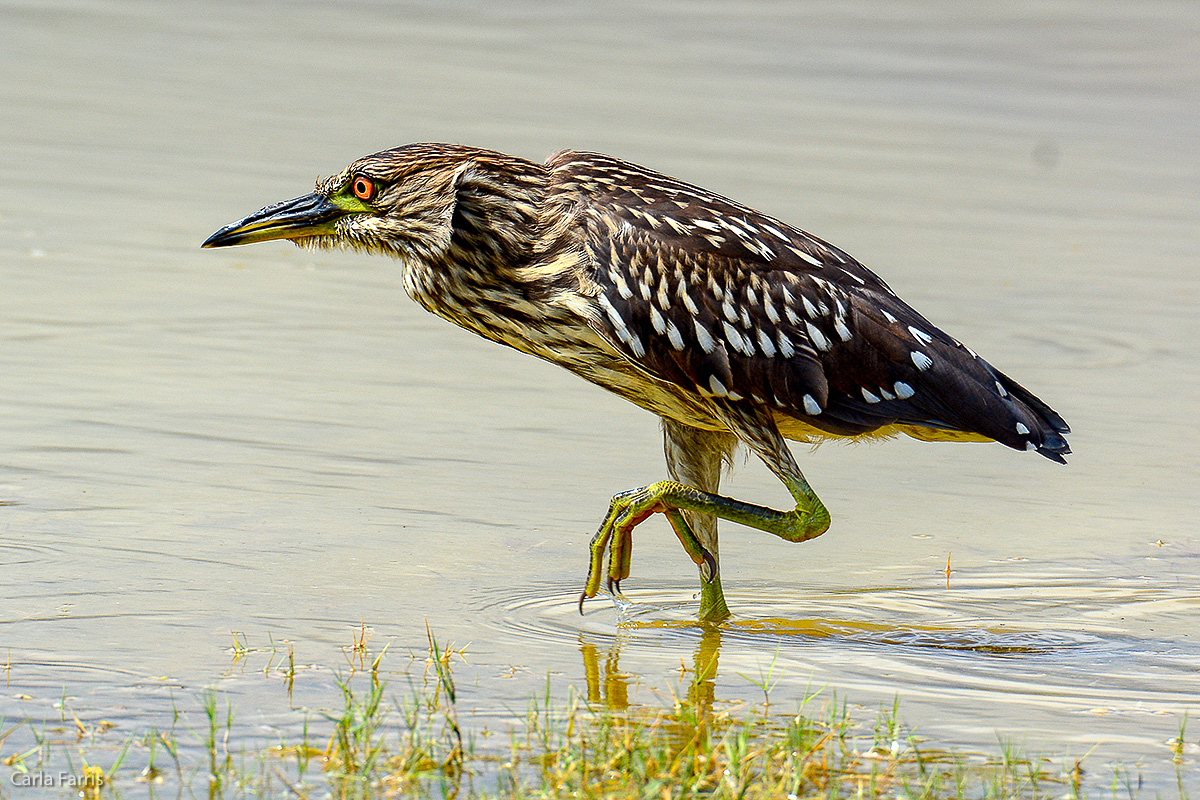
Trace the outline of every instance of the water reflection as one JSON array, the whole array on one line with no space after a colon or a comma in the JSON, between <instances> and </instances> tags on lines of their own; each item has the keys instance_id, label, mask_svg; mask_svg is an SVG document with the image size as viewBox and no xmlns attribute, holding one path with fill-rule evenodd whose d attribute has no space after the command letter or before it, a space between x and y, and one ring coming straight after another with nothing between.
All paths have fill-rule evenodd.
<instances>
[{"instance_id":1,"label":"water reflection","mask_svg":"<svg viewBox=\"0 0 1200 800\"><path fill-rule=\"evenodd\" d=\"M613 711L623 711L629 708L630 681L636 676L624 672L620 666L620 653L622 638L618 637L599 644L582 633L580 639L580 653L583 657L583 677L586 682L588 702ZM716 682L721 652L721 627L713 625L696 625L700 636L696 641L696 649L692 651L690 668L681 660L679 666L680 679L689 674L687 701L690 709L697 711L697 718L708 718L718 700L716 696ZM601 651L604 658L604 674L600 670Z\"/></svg>"},{"instance_id":2,"label":"water reflection","mask_svg":"<svg viewBox=\"0 0 1200 800\"><path fill-rule=\"evenodd\" d=\"M620 637L598 644L582 633L579 638L579 646L582 657L587 698L589 702L617 711L624 710L629 707L630 682L635 676L621 670L619 663L622 641ZM722 632L720 626L698 625L699 635L689 669L681 660L680 675L688 673L692 676L687 691L687 701L693 707L708 713L717 701L716 690ZM601 652L603 652L603 674L601 670Z\"/></svg>"},{"instance_id":3,"label":"water reflection","mask_svg":"<svg viewBox=\"0 0 1200 800\"><path fill-rule=\"evenodd\" d=\"M1132 580L1087 580L1095 569L1062 572L1037 578L1003 569L967 580L956 574L955 590L878 587L841 592L784 590L777 586L744 587L729 594L743 615L715 627L696 623L694 601L681 602L683 586L641 589L579 618L571 590L544 585L497 592L482 611L499 628L514 633L525 646L550 648L568 638L575 641L587 700L613 710L653 706L680 696L701 710L763 700L758 684L770 674L772 704L783 708L827 689L853 701L867 720L900 696L904 718L920 720L923 733L947 745L987 750L999 732L1011 731L1036 747L1068 748L1078 757L1092 749L1118 758L1131 752L1155 753L1183 712L1200 713L1194 673L1200 650L1181 621L1191 617L1198 602L1183 591ZM1039 745L1029 731L1056 731L1055 740Z\"/></svg>"},{"instance_id":4,"label":"water reflection","mask_svg":"<svg viewBox=\"0 0 1200 800\"><path fill-rule=\"evenodd\" d=\"M580 635L580 651L582 655L587 698L589 703L601 705L613 710L625 710L629 704L629 675L621 672L619 666L620 640L614 640L605 647L603 676L600 667L599 646L589 641L586 636Z\"/></svg>"},{"instance_id":5,"label":"water reflection","mask_svg":"<svg viewBox=\"0 0 1200 800\"><path fill-rule=\"evenodd\" d=\"M1034 655L1045 655L1097 643L1097 638L1081 634L902 625L843 620L769 618L758 620L730 620L718 625L680 620L630 620L620 623L618 636L599 639L580 633L579 642L588 700L614 710L626 709L630 703L630 682L638 677L620 668L621 649L638 641L639 635L661 631L683 633L695 641L688 667L681 659L679 672L691 674L687 700L707 712L718 701L719 669L722 646L739 648L738 653L767 641L776 645L776 655L789 642L802 645L812 640L836 639L843 645L857 643L881 647L939 650L977 654L995 658L1017 658Z\"/></svg>"}]
</instances>

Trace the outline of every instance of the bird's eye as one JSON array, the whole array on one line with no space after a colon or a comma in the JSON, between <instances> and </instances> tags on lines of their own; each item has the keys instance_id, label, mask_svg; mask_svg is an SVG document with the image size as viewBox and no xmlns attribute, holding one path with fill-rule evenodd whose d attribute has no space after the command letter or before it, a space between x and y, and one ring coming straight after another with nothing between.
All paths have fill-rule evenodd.
<instances>
[{"instance_id":1,"label":"bird's eye","mask_svg":"<svg viewBox=\"0 0 1200 800\"><path fill-rule=\"evenodd\" d=\"M352 184L352 190L355 196L360 199L366 201L370 201L376 193L376 186L370 178L360 175L354 178Z\"/></svg>"}]
</instances>

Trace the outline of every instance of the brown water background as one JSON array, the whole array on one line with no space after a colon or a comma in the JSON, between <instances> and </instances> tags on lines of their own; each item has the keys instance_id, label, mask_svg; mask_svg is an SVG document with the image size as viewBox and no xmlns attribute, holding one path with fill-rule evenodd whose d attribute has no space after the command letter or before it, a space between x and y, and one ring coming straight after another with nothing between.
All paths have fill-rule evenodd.
<instances>
[{"instance_id":1,"label":"brown water background","mask_svg":"<svg viewBox=\"0 0 1200 800\"><path fill-rule=\"evenodd\" d=\"M1102 786L1118 763L1150 790L1175 791L1169 745L1185 712L1200 715L1200 434L1200 290L1200 8L1193 3L1015 3L991 10L955 3L352 3L38 2L0 2L0 658L8 658L0 704L5 719L60 720L62 702L88 724L104 718L128 733L197 711L206 686L230 697L248 747L294 738L305 716L340 703L333 672L361 621L402 666L424 647L425 625L470 654L459 675L464 707L496 725L548 681L559 699L600 661L633 703L667 696L700 647L720 651L713 693L722 704L761 696L751 682L774 664L772 701L784 711L823 686L870 718L898 694L905 723L939 744L994 751L997 735L1064 763L1081 756ZM304 252L283 243L216 252L197 249L208 233L264 204L298 195L360 154L423 140L470 143L539 159L562 147L608 151L733 197L840 245L882 275L910 304L1055 406L1075 429L1069 467L995 446L891 443L796 452L835 520L829 535L799 546L726 525L721 559L736 621L715 641L683 623L694 614L695 571L660 519L639 528L625 622L605 599L576 614L588 542L612 493L664 477L659 430L653 417L553 367L485 342L430 316L404 297L398 265L374 256ZM756 462L740 464L727 490L743 500L787 506L786 491ZM287 640L301 665L290 704L265 650ZM1186 785L1200 791L1200 738L1193 727L1182 770ZM233 663L231 631L256 651Z\"/></svg>"}]
</instances>

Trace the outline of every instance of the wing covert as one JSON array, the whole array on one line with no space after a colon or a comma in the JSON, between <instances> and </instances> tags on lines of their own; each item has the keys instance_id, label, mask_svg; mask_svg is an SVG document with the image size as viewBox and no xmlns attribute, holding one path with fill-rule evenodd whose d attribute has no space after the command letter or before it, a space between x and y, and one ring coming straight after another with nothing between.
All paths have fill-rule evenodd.
<instances>
[{"instance_id":1,"label":"wing covert","mask_svg":"<svg viewBox=\"0 0 1200 800\"><path fill-rule=\"evenodd\" d=\"M600 155L566 152L548 161L552 176L565 176L558 188L574 196L600 309L592 325L644 372L702 396L753 401L836 435L856 435L896 423L981 434L1020 449L1035 449L1058 461L1065 452L1064 425L1045 405L906 305L871 271L840 250L808 234L720 196L639 167Z\"/></svg>"}]
</instances>

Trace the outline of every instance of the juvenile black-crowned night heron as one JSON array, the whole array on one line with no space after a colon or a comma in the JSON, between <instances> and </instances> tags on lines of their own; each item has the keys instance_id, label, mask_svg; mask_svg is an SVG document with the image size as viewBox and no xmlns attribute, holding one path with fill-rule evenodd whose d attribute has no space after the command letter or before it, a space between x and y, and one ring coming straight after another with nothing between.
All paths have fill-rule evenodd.
<instances>
[{"instance_id":1,"label":"juvenile black-crowned night heron","mask_svg":"<svg viewBox=\"0 0 1200 800\"><path fill-rule=\"evenodd\" d=\"M798 543L824 534L831 520L784 442L905 435L928 441L994 441L1064 463L1069 427L1048 405L911 309L877 276L835 246L724 197L625 161L594 153L563 151L541 164L497 152L447 144L414 144L363 157L301 198L271 205L213 234L204 248L287 238L302 246L350 248L394 256L404 264L404 288L424 308L482 336L554 363L662 417L669 480L617 494L594 540L581 604L599 590L607 550L609 587L630 575L633 528L655 512L664 514L701 574L700 619L715 621L729 616L720 583L716 518L728 519ZM720 474L739 442L755 453L789 490L797 507L783 512L718 495Z\"/></svg>"}]
</instances>

